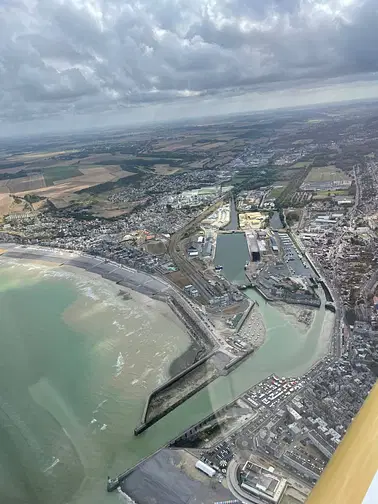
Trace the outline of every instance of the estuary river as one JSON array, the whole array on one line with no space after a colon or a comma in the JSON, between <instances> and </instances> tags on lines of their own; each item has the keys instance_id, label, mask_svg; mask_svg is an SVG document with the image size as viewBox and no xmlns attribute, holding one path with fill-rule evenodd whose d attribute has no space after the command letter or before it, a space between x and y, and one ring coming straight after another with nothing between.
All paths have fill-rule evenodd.
<instances>
[{"instance_id":1,"label":"estuary river","mask_svg":"<svg viewBox=\"0 0 378 504\"><path fill-rule=\"evenodd\" d=\"M287 376L302 373L327 351L327 329L332 323L332 313L317 309L312 327L301 331L283 312L268 304L252 289L246 294L258 301L267 326L267 341L254 355L228 376L220 378L168 415L137 438L132 433L138 423L149 391L166 378L170 362L189 346L189 339L180 323L164 305L134 293L129 301L118 296L118 287L102 279L78 270L65 270L40 263L30 264L8 262L0 263L0 314L2 325L0 340L0 467L0 501L12 504L58 504L62 503L99 504L122 501L123 497L116 493L109 495L105 493L106 477L123 471L154 451L192 424L231 400L251 386L273 372Z\"/></svg>"}]
</instances>

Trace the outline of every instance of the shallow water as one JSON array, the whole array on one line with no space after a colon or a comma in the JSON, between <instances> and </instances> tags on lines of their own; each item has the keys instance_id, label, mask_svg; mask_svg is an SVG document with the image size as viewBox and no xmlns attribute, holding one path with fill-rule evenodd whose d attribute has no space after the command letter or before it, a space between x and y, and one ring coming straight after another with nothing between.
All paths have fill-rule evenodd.
<instances>
[{"instance_id":1,"label":"shallow water","mask_svg":"<svg viewBox=\"0 0 378 504\"><path fill-rule=\"evenodd\" d=\"M168 377L169 363L189 346L189 338L179 323L165 305L135 293L129 301L117 296L120 288L110 283L77 270L67 271L54 267L7 262L0 266L0 444L2 448L0 452L0 501L10 503L44 504L69 502L78 498L80 502L103 502L106 475L116 473L133 459L126 448L128 441L134 442L133 430L139 421L149 391ZM93 500L93 490L101 487L99 500Z\"/></svg>"}]
</instances>

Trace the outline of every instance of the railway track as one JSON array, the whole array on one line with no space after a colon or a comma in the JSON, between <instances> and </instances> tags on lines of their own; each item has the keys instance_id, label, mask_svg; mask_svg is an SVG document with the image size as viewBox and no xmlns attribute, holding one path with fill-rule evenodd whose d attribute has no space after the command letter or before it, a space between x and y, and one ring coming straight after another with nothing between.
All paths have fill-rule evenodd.
<instances>
[{"instance_id":1,"label":"railway track","mask_svg":"<svg viewBox=\"0 0 378 504\"><path fill-rule=\"evenodd\" d=\"M208 301L216 295L216 293L212 286L208 283L199 270L185 257L184 253L180 248L180 243L187 233L194 230L204 219L210 215L226 200L231 196L227 193L211 205L203 212L181 229L171 236L170 242L168 246L168 252L172 260L182 273L188 276L201 295Z\"/></svg>"}]
</instances>

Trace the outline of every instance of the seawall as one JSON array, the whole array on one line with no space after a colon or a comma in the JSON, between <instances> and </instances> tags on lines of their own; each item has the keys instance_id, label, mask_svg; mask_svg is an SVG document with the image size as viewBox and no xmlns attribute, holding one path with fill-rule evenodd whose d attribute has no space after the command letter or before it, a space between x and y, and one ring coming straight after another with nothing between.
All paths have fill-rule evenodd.
<instances>
[{"instance_id":1,"label":"seawall","mask_svg":"<svg viewBox=\"0 0 378 504\"><path fill-rule=\"evenodd\" d=\"M216 354L222 354L219 350L215 350L185 370L152 391L146 402L142 417L141 424L135 428L134 433L136 436L140 434L183 403L198 392L207 386L221 375L227 375L248 358L254 351L252 347L241 355L233 359L229 362L223 365L223 369L217 369L217 371L197 385L190 389L179 399L173 402L171 405L167 406L161 411L149 418L149 408L154 406L150 405L154 399L165 392L169 388L175 385L179 388L182 384L182 381L185 386L185 380L190 373L201 367L207 366L209 359L216 358Z\"/></svg>"},{"instance_id":2,"label":"seawall","mask_svg":"<svg viewBox=\"0 0 378 504\"><path fill-rule=\"evenodd\" d=\"M149 407L153 398L168 388L182 380L192 371L205 364L216 352L215 350L204 357L183 371L156 388L152 391L148 398L142 415L141 424L135 428L134 433L138 435L152 425L169 413L171 411L180 405L197 392L206 386L213 380L213 378L190 391L182 398L148 420L147 421Z\"/></svg>"},{"instance_id":3,"label":"seawall","mask_svg":"<svg viewBox=\"0 0 378 504\"><path fill-rule=\"evenodd\" d=\"M329 302L333 303L334 301L334 299L331 293L329 288L324 280L320 279L319 282L322 286L325 293L326 298L327 302Z\"/></svg>"},{"instance_id":4,"label":"seawall","mask_svg":"<svg viewBox=\"0 0 378 504\"><path fill-rule=\"evenodd\" d=\"M225 370L227 371L227 374L233 370L236 367L246 360L250 355L254 353L255 349L251 348L245 352L240 356L237 357L233 359L225 366Z\"/></svg>"},{"instance_id":5,"label":"seawall","mask_svg":"<svg viewBox=\"0 0 378 504\"><path fill-rule=\"evenodd\" d=\"M249 307L245 312L238 323L235 329L235 331L236 333L240 331L246 320L249 315L254 307L256 303L255 301L251 301L251 303Z\"/></svg>"}]
</instances>

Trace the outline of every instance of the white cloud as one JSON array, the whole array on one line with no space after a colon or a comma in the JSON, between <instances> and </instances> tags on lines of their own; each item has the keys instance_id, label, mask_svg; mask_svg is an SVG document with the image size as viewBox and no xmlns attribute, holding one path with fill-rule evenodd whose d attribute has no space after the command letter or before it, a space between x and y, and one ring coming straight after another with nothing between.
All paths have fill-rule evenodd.
<instances>
[{"instance_id":1,"label":"white cloud","mask_svg":"<svg viewBox=\"0 0 378 504\"><path fill-rule=\"evenodd\" d=\"M352 78L363 72L367 77L378 70L378 16L375 0L101 0L4 0L0 5L0 120L4 126L10 122L40 118L63 117L67 114L85 114L116 111L130 106L174 102L179 98L186 101L217 95L224 110L228 110L222 99L223 95L246 93L246 99L254 90L264 88L271 93L276 89L296 88L311 81L313 87L319 88L319 83L331 78Z\"/></svg>"}]
</instances>

